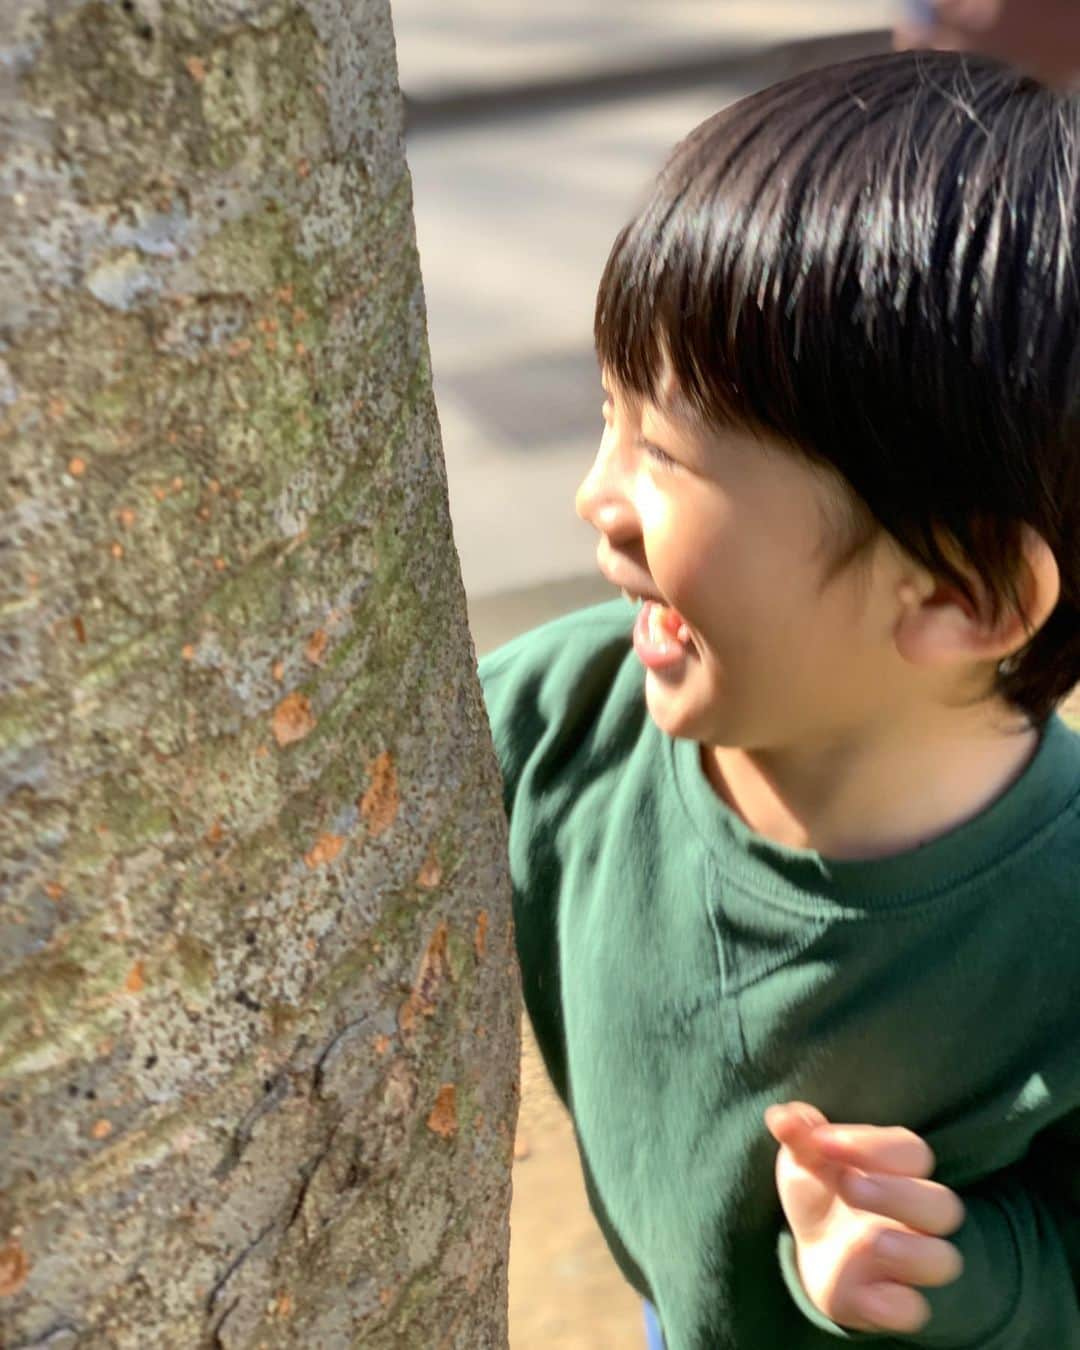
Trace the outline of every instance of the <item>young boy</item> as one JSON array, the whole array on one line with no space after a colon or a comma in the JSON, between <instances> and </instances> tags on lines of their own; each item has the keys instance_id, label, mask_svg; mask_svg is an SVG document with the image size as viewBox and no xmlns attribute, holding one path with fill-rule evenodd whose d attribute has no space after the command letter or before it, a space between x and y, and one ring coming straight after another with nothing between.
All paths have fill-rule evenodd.
<instances>
[{"instance_id":1,"label":"young boy","mask_svg":"<svg viewBox=\"0 0 1080 1350\"><path fill-rule=\"evenodd\" d=\"M823 1350L838 1338L961 1350L1068 1350L1080 1343L1080 739L1055 711L1080 677L1080 104L1000 68L949 54L902 54L816 71L753 96L704 123L677 148L642 211L617 239L599 289L595 335L607 393L601 449L578 494L578 512L599 531L599 569L631 598L562 618L499 649L480 667L506 790L518 946L528 1010L552 1080L572 1113L591 1202L615 1258L633 1286L656 1306L669 1350Z\"/></svg>"}]
</instances>

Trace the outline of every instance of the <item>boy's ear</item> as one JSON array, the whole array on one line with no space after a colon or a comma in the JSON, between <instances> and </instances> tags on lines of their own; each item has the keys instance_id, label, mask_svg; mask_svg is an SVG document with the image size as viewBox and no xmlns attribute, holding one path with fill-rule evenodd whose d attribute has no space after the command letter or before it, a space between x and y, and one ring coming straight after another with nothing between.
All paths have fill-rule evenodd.
<instances>
[{"instance_id":1,"label":"boy's ear","mask_svg":"<svg viewBox=\"0 0 1080 1350\"><path fill-rule=\"evenodd\" d=\"M894 630L894 642L901 657L915 665L939 667L999 662L1025 646L1053 612L1060 595L1060 574L1053 552L1039 533L1024 524L1022 560L1016 584L1024 615L1009 606L994 626L987 589L981 579L967 571L977 604L973 606L957 588L924 572L916 579L906 577L896 589L900 610Z\"/></svg>"}]
</instances>

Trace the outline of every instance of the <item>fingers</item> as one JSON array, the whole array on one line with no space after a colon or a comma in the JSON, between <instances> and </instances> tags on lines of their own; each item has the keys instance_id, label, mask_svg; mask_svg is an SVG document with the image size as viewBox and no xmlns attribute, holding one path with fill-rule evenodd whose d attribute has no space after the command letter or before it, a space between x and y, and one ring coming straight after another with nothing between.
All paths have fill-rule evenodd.
<instances>
[{"instance_id":1,"label":"fingers","mask_svg":"<svg viewBox=\"0 0 1080 1350\"><path fill-rule=\"evenodd\" d=\"M827 1316L841 1325L858 1331L885 1331L909 1334L920 1330L930 1318L930 1305L916 1286L927 1288L938 1287L951 1283L963 1272L962 1256L953 1245L940 1239L907 1233L898 1229L887 1229L878 1233L862 1254L861 1260L865 1263L860 1277L843 1279L822 1300L815 1300Z\"/></svg>"},{"instance_id":2,"label":"fingers","mask_svg":"<svg viewBox=\"0 0 1080 1350\"><path fill-rule=\"evenodd\" d=\"M963 1259L958 1249L952 1244L940 1238L908 1233L898 1230L885 1230L874 1239L873 1256L882 1273L900 1284L939 1287L952 1283L963 1273Z\"/></svg>"},{"instance_id":3,"label":"fingers","mask_svg":"<svg viewBox=\"0 0 1080 1350\"><path fill-rule=\"evenodd\" d=\"M843 1200L859 1209L893 1219L909 1228L931 1235L944 1236L960 1228L964 1220L964 1207L958 1196L946 1186L928 1180L880 1173L872 1175L849 1169L843 1172L838 1187Z\"/></svg>"},{"instance_id":4,"label":"fingers","mask_svg":"<svg viewBox=\"0 0 1080 1350\"><path fill-rule=\"evenodd\" d=\"M900 1175L926 1177L932 1173L935 1163L933 1152L921 1137L906 1128L865 1125L831 1124L817 1108L805 1102L791 1102L770 1106L765 1113L765 1124L775 1139L793 1151L805 1165L837 1163L866 1172L882 1172Z\"/></svg>"},{"instance_id":5,"label":"fingers","mask_svg":"<svg viewBox=\"0 0 1080 1350\"><path fill-rule=\"evenodd\" d=\"M824 1158L866 1172L883 1173L926 1178L933 1172L935 1164L933 1152L921 1137L904 1127L880 1127L869 1125L838 1125L816 1129L813 1134L813 1145Z\"/></svg>"},{"instance_id":6,"label":"fingers","mask_svg":"<svg viewBox=\"0 0 1080 1350\"><path fill-rule=\"evenodd\" d=\"M927 1301L917 1290L895 1283L881 1282L864 1286L852 1295L853 1316L849 1324L858 1330L883 1331L912 1334L922 1329L930 1319L931 1310Z\"/></svg>"}]
</instances>

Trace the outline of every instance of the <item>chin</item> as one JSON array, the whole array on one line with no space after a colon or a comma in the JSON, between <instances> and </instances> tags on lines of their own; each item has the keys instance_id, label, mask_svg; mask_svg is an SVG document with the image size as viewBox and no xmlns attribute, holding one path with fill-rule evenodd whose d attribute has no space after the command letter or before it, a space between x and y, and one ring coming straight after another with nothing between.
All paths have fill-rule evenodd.
<instances>
[{"instance_id":1,"label":"chin","mask_svg":"<svg viewBox=\"0 0 1080 1350\"><path fill-rule=\"evenodd\" d=\"M645 693L647 709L653 721L664 733L673 738L709 742L711 729L715 727L715 716L710 718L705 710L688 697L684 691L664 687L650 674L646 681Z\"/></svg>"}]
</instances>

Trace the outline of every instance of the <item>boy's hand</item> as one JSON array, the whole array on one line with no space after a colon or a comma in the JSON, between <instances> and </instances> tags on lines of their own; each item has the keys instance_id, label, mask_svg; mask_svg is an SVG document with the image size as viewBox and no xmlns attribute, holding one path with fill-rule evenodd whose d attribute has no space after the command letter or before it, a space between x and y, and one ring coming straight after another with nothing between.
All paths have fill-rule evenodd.
<instances>
[{"instance_id":1,"label":"boy's hand","mask_svg":"<svg viewBox=\"0 0 1080 1350\"><path fill-rule=\"evenodd\" d=\"M776 1167L778 1193L796 1243L798 1270L807 1295L824 1315L848 1330L909 1334L918 1330L929 1320L930 1306L915 1286L935 1287L951 1283L962 1273L962 1258L954 1245L942 1239L963 1223L964 1207L953 1191L928 1179L935 1165L932 1151L922 1139L905 1128L830 1124L818 1109L800 1102L769 1107L764 1116L768 1130L780 1144Z\"/></svg>"},{"instance_id":2,"label":"boy's hand","mask_svg":"<svg viewBox=\"0 0 1080 1350\"><path fill-rule=\"evenodd\" d=\"M1075 0L937 0L933 7L936 22L926 29L907 24L895 30L894 43L898 48L936 48L977 52L1012 63L1052 84L1070 84L1080 70L1080 9Z\"/></svg>"}]
</instances>

